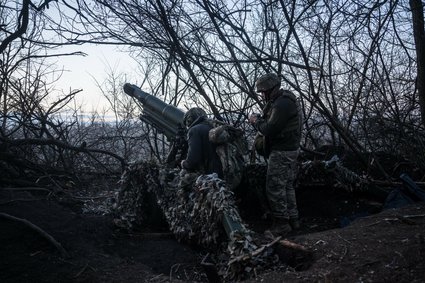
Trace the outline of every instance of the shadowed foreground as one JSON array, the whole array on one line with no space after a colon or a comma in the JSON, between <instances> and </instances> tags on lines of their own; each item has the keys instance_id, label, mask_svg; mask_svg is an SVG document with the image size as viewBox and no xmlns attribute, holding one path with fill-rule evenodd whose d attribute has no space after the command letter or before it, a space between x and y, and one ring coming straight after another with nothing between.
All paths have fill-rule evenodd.
<instances>
[{"instance_id":1,"label":"shadowed foreground","mask_svg":"<svg viewBox=\"0 0 425 283\"><path fill-rule=\"evenodd\" d=\"M0 222L1 226L0 241L0 282L160 282L179 281L204 282L208 280L200 263L206 254L203 250L177 242L167 229L159 227L131 233L125 233L116 229L112 224L112 217L83 213L82 202L72 198L46 197L45 192L35 192L8 190L1 190ZM316 215L306 207L300 206L303 226L302 230L289 236L290 240L307 248L314 254L311 262L294 262L291 266L281 265L257 275L257 278L246 281L281 282L285 280L291 282L331 281L362 282L424 282L425 275L425 205L421 203L398 209L392 209L356 220L344 228L335 228L338 219L325 216L324 211L317 210ZM24 219L35 225L61 245L69 256L65 256L47 237L25 223L7 218L5 215L12 215L16 218ZM320 204L317 191L310 189L311 191L300 192L300 203L308 203L306 196L310 195ZM338 199L334 199L343 211L351 203ZM261 230L261 224L253 220L251 228Z\"/></svg>"}]
</instances>

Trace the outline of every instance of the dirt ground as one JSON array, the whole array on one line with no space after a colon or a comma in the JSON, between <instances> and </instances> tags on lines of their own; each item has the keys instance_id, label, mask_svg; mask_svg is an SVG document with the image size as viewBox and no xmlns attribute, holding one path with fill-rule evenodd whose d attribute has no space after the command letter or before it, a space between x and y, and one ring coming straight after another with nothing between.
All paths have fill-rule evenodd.
<instances>
[{"instance_id":1,"label":"dirt ground","mask_svg":"<svg viewBox=\"0 0 425 283\"><path fill-rule=\"evenodd\" d=\"M206 253L202 249L177 242L165 227L148 228L132 233L117 230L113 225L111 216L84 212L84 205L89 199L83 196L70 198L68 194L64 195L58 194L53 195L41 190L15 190L2 188L0 192L0 282L209 282L200 264ZM245 282L425 282L425 203L418 203L401 208L381 211L382 203L338 191L334 189L312 187L298 189L297 193L302 225L300 230L288 235L289 240L305 247L311 254L310 258L296 260L289 266L283 264L260 274ZM258 218L246 216L251 228L261 233L265 226ZM50 235L60 246L55 246L52 239L47 240L45 235ZM28 224L40 227L44 235ZM10 216L29 221L25 223ZM108 190L116 185L111 183Z\"/></svg>"}]
</instances>

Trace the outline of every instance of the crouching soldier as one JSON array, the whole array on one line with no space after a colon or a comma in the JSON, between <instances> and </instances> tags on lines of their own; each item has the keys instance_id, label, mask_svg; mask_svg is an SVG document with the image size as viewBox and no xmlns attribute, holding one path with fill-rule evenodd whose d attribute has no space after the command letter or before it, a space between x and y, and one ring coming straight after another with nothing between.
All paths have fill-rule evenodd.
<instances>
[{"instance_id":1,"label":"crouching soldier","mask_svg":"<svg viewBox=\"0 0 425 283\"><path fill-rule=\"evenodd\" d=\"M216 152L216 145L210 142L209 137L209 132L213 127L211 123L209 123L206 112L200 108L196 107L190 109L185 113L183 121L188 130L186 140L187 138L188 150L187 157L181 163L181 168L189 173L197 173L195 175L216 173L220 179L223 177L222 167L220 159Z\"/></svg>"}]
</instances>

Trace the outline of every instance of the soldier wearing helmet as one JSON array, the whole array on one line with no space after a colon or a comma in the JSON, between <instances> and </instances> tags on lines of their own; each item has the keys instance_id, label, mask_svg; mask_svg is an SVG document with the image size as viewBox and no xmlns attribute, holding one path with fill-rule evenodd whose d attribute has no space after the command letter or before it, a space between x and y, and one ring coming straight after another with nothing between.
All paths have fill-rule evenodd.
<instances>
[{"instance_id":1,"label":"soldier wearing helmet","mask_svg":"<svg viewBox=\"0 0 425 283\"><path fill-rule=\"evenodd\" d=\"M266 182L266 193L274 223L270 231L274 234L286 234L292 230L299 228L298 212L294 187L297 166L296 162L299 152L299 146L301 138L301 113L298 101L294 94L290 91L281 89L281 81L277 74L269 73L258 78L256 82L256 90L266 102L262 115L251 115L248 120L258 131L256 146L259 152L268 160L268 164Z\"/></svg>"},{"instance_id":2,"label":"soldier wearing helmet","mask_svg":"<svg viewBox=\"0 0 425 283\"><path fill-rule=\"evenodd\" d=\"M202 109L197 107L188 110L184 115L183 122L188 129L186 138L188 145L188 151L186 159L181 162L181 168L190 172L194 172L204 174L217 173L219 177L223 176L221 163L218 154L217 156L215 145L209 141L209 132L213 125L208 121L206 112Z\"/></svg>"},{"instance_id":3,"label":"soldier wearing helmet","mask_svg":"<svg viewBox=\"0 0 425 283\"><path fill-rule=\"evenodd\" d=\"M256 84L256 89L257 93L261 93L264 97L266 101L268 101L272 98L270 96L275 88L280 88L281 82L280 78L274 73L270 73L265 75L264 75L257 79Z\"/></svg>"}]
</instances>

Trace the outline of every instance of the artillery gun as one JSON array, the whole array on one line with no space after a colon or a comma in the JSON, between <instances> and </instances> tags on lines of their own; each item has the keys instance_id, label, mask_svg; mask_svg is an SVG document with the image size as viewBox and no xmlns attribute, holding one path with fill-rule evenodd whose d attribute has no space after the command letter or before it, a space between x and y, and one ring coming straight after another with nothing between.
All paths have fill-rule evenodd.
<instances>
[{"instance_id":1,"label":"artillery gun","mask_svg":"<svg viewBox=\"0 0 425 283\"><path fill-rule=\"evenodd\" d=\"M169 140L173 140L185 134L185 128L183 123L183 119L185 112L174 106L164 102L158 98L143 91L135 85L127 83L123 86L125 94L135 98L143 104L143 111L140 117L141 120L150 125L151 125L166 136Z\"/></svg>"},{"instance_id":2,"label":"artillery gun","mask_svg":"<svg viewBox=\"0 0 425 283\"><path fill-rule=\"evenodd\" d=\"M183 121L185 112L175 106L166 103L154 96L143 91L135 85L126 82L123 87L125 93L130 96L138 100L142 104L143 108L141 115L138 117L145 123L154 127L159 132L165 135L171 143L170 149L166 161L167 167L175 167L179 165L181 160L184 159L187 153L186 130Z\"/></svg>"}]
</instances>

